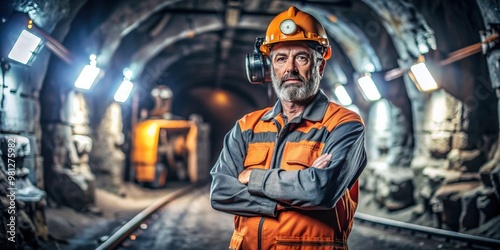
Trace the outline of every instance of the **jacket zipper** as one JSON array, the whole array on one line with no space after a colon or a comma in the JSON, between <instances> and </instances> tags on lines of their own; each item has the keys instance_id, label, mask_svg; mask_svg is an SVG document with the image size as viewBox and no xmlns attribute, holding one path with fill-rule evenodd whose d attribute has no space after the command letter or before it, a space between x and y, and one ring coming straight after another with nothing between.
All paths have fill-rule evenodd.
<instances>
[{"instance_id":1,"label":"jacket zipper","mask_svg":"<svg viewBox=\"0 0 500 250\"><path fill-rule=\"evenodd\" d=\"M279 143L283 133L282 134L283 130L282 130L279 122L275 120L274 122L275 122L277 129L278 132L276 136L275 146L273 151L271 164L270 168L272 168L275 164L276 158L276 154ZM261 217L259 224L258 231L258 250L262 250L262 229L265 219L265 217ZM288 126L286 124L285 126L286 130Z\"/></svg>"},{"instance_id":2,"label":"jacket zipper","mask_svg":"<svg viewBox=\"0 0 500 250\"><path fill-rule=\"evenodd\" d=\"M265 219L265 217L261 217L259 224L258 231L258 250L262 250L262 229Z\"/></svg>"},{"instance_id":3,"label":"jacket zipper","mask_svg":"<svg viewBox=\"0 0 500 250\"><path fill-rule=\"evenodd\" d=\"M277 131L275 143L274 147L271 161L271 165L269 167L271 170L276 164L276 156L279 140L279 139L281 132L281 128L280 123L276 120L274 120L275 126L276 124Z\"/></svg>"},{"instance_id":4,"label":"jacket zipper","mask_svg":"<svg viewBox=\"0 0 500 250\"><path fill-rule=\"evenodd\" d=\"M277 125L277 130L278 132L276 136L276 140L274 149L270 168L275 165L276 158L276 154L278 150L278 147L284 137L284 135L288 132L289 128L289 124L285 124L284 128L282 130L278 121L275 121L276 127ZM259 224L258 231L258 250L262 250L262 229L265 219L265 217L261 217Z\"/></svg>"}]
</instances>

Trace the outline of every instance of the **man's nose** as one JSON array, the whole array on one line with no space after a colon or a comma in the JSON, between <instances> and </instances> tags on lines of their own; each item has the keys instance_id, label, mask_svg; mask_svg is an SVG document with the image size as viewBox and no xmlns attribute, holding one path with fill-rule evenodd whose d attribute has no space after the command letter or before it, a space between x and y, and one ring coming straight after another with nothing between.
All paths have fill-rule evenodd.
<instances>
[{"instance_id":1,"label":"man's nose","mask_svg":"<svg viewBox=\"0 0 500 250\"><path fill-rule=\"evenodd\" d=\"M293 60L288 60L286 66L286 72L290 73L295 72L297 72L297 68L295 62L295 60L291 59Z\"/></svg>"}]
</instances>

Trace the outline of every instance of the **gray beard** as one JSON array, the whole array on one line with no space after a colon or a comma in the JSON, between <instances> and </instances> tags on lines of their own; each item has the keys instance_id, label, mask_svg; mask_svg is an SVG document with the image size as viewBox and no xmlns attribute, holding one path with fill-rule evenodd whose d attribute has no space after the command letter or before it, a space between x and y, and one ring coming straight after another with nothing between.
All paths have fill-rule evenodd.
<instances>
[{"instance_id":1,"label":"gray beard","mask_svg":"<svg viewBox=\"0 0 500 250\"><path fill-rule=\"evenodd\" d=\"M317 67L313 67L310 78L308 81L298 74L292 75L294 77L302 79L302 83L298 84L293 84L284 86L282 83L289 75L284 75L282 79L278 79L273 69L272 68L271 76L273 87L278 99L289 102L302 102L307 100L311 97L315 95L319 90L319 83L320 79Z\"/></svg>"}]
</instances>

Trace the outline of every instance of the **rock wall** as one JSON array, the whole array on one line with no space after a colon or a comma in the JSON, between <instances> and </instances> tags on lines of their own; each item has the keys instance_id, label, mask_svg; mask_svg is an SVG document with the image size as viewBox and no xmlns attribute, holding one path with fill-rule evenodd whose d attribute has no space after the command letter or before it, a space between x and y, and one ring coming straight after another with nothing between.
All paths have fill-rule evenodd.
<instances>
[{"instance_id":1,"label":"rock wall","mask_svg":"<svg viewBox=\"0 0 500 250\"><path fill-rule=\"evenodd\" d=\"M41 150L41 139L42 129L40 125L41 107L39 100L40 92L49 62L50 52L44 49L37 55L36 61L31 67L3 61L1 67L2 71L0 101L0 129L2 153L2 173L0 177L1 194L2 228L9 223L12 215L17 227L13 241L2 242L1 246L11 246L20 249L38 248L38 239L48 239L48 234L45 219L44 209L46 205L46 194L41 190L45 188L43 165L43 156ZM47 3L40 1L8 1L8 4L2 3L2 17L7 18L14 11L29 12L37 25L45 30L50 32L54 27L67 13L70 7L69 1L59 1L55 3ZM10 191L5 188L16 186L13 214L9 213L12 206L11 200L5 200ZM13 175L9 175L9 159L16 161ZM16 157L9 158L9 149L14 149ZM14 177L16 181L10 182L9 177ZM9 239L1 236L2 241ZM4 232L13 231L8 228Z\"/></svg>"},{"instance_id":2,"label":"rock wall","mask_svg":"<svg viewBox=\"0 0 500 250\"><path fill-rule=\"evenodd\" d=\"M413 213L412 222L424 219L432 222L428 225L464 232L485 231L480 227L491 227L491 222L498 221L500 209L498 186L500 154L498 148L498 107L496 94L500 79L496 75L499 70L498 47L483 49L483 54L472 55L450 65L439 65L439 61L445 58L447 54L479 41L482 34L488 34L488 30L480 33L481 29L490 29L489 24L498 22L498 1L477 0L477 5L470 2L457 4L431 1L413 1L414 6L423 16L436 36L437 51L431 51L426 57L428 66L440 86L439 90L429 93L420 93L407 75L403 76L406 90L411 101L412 132L414 140L413 154L409 154L409 168L405 168L403 164L393 164L394 160L389 156L394 146L389 147L387 157L372 154L363 178L365 184L361 187L372 193L375 202L386 211L396 211L409 207ZM367 146L370 151L385 144L386 139L380 131L368 131ZM373 120L381 116L370 114L368 126L375 126ZM391 126L390 135L397 135L392 128L400 128L404 123L398 123L399 126ZM468 13L469 17L466 22L461 13ZM436 11L443 12L441 16L434 15ZM459 31L452 27L464 27ZM452 20L446 23L443 19ZM397 119L397 115L390 118ZM369 140L378 142L373 144ZM396 102L388 97L391 102Z\"/></svg>"},{"instance_id":3,"label":"rock wall","mask_svg":"<svg viewBox=\"0 0 500 250\"><path fill-rule=\"evenodd\" d=\"M90 159L92 172L96 174L96 185L99 187L117 194L121 194L123 190L121 190L124 177L125 155L122 150L122 148L124 141L124 135L122 131L122 111L120 105L116 103L113 103L106 108L102 119L92 131L90 136L94 142L94 149L90 152L89 159Z\"/></svg>"}]
</instances>

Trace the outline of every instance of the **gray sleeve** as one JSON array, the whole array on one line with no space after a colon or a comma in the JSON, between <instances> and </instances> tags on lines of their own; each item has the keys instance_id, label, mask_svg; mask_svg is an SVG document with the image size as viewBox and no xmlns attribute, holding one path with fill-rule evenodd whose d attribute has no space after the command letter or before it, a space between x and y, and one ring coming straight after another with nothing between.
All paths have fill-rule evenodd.
<instances>
[{"instance_id":1,"label":"gray sleeve","mask_svg":"<svg viewBox=\"0 0 500 250\"><path fill-rule=\"evenodd\" d=\"M246 147L243 140L241 130L237 123L225 137L222 151L217 161L210 172L212 179L210 194L210 199L212 207L217 210L237 215L248 216L276 216L276 202L268 198L252 194L248 192L248 187L238 180L238 176L244 169L243 164L246 153Z\"/></svg>"},{"instance_id":2,"label":"gray sleeve","mask_svg":"<svg viewBox=\"0 0 500 250\"><path fill-rule=\"evenodd\" d=\"M280 169L263 170L257 169L253 170L250 177L250 181L248 185L250 193L275 200L290 206L305 210L314 210L329 209L333 208L339 199L343 196L346 189L352 187L366 165L366 154L364 144L364 126L358 122L349 122L339 126L332 131L325 142L325 147L322 153L332 153L332 159L328 166L323 169L319 169L311 167L303 170L293 171L287 171Z\"/></svg>"}]
</instances>

